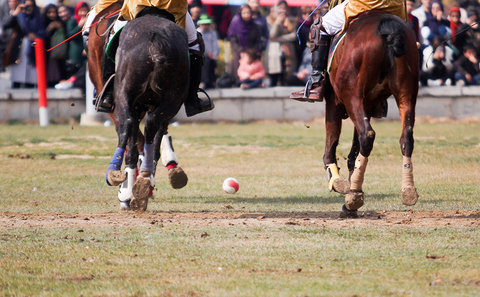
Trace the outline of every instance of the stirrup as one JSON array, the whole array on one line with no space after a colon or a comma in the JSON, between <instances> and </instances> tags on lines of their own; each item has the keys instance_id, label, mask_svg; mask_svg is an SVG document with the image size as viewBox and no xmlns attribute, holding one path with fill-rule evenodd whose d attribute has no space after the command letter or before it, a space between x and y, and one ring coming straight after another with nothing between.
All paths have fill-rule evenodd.
<instances>
[{"instance_id":1,"label":"stirrup","mask_svg":"<svg viewBox=\"0 0 480 297\"><path fill-rule=\"evenodd\" d=\"M311 79L308 79L306 84L304 88L304 98L306 98L308 102L308 99L310 95L310 91L312 87L313 83L312 83Z\"/></svg>"},{"instance_id":2,"label":"stirrup","mask_svg":"<svg viewBox=\"0 0 480 297\"><path fill-rule=\"evenodd\" d=\"M115 106L112 102L112 106L110 108L105 106L103 106L104 100L103 96L112 79L115 77L115 74L112 74L109 79L105 83L103 88L99 95L94 99L94 103L96 112L101 112L112 113L114 109Z\"/></svg>"}]
</instances>

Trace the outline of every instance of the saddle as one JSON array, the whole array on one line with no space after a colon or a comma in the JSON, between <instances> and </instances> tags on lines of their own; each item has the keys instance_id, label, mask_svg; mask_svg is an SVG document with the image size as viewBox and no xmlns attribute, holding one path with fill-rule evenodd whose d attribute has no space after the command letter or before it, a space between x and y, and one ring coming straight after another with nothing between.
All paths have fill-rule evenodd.
<instances>
[{"instance_id":1,"label":"saddle","mask_svg":"<svg viewBox=\"0 0 480 297\"><path fill-rule=\"evenodd\" d=\"M120 33L123 29L126 23L114 32L110 29L109 34L106 39L107 43L105 47L105 53L108 58L115 62L115 58L116 52L118 48L119 43ZM156 7L146 7L135 17L138 18L143 16L150 15L160 17L175 22L175 18L172 14L165 10L160 9ZM112 26L111 20L109 20L108 27ZM112 36L109 35L113 32L114 35Z\"/></svg>"}]
</instances>

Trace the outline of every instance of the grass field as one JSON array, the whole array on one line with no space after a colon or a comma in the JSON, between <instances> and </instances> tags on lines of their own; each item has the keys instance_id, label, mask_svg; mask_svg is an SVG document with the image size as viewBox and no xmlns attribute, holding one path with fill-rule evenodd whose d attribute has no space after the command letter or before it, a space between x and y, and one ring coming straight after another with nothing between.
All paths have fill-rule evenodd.
<instances>
[{"instance_id":1,"label":"grass field","mask_svg":"<svg viewBox=\"0 0 480 297\"><path fill-rule=\"evenodd\" d=\"M47 128L27 125L0 125L0 161L4 165L0 173L0 296L478 296L480 291L480 123L417 123L414 135L416 140L413 158L415 181L420 197L416 207L406 207L401 204L400 192L402 159L399 146L400 126L398 122L373 122L377 136L365 177L365 206L359 211L360 219L343 219L338 216L344 197L328 191L322 159L324 146L324 125L320 121L309 123L185 124L170 129L181 165L189 177L188 186L176 191L168 185L166 169L158 168L154 197L145 213L119 212L115 187L108 187L103 177L117 143L114 127L83 127L75 125L52 125ZM346 174L345 158L349 151L354 127L346 120L338 154L342 176ZM228 175L240 180L240 191L233 196L222 192L221 184Z\"/></svg>"}]
</instances>

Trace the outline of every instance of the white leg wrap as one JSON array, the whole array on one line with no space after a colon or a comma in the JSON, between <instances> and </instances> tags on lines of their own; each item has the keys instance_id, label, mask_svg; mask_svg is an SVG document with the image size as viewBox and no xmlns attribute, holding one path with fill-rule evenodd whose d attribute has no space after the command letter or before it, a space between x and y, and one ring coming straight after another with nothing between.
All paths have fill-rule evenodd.
<instances>
[{"instance_id":1,"label":"white leg wrap","mask_svg":"<svg viewBox=\"0 0 480 297\"><path fill-rule=\"evenodd\" d=\"M121 184L119 189L118 196L119 201L124 202L132 199L133 195L132 191L133 185L136 179L136 169L132 169L127 167L126 169L125 167L125 172L127 176L126 180Z\"/></svg>"},{"instance_id":2,"label":"white leg wrap","mask_svg":"<svg viewBox=\"0 0 480 297\"><path fill-rule=\"evenodd\" d=\"M163 165L166 166L170 163L174 161L177 165L178 163L178 159L176 154L175 154L171 140L171 138L168 134L164 134L162 138L160 150L161 150L161 160Z\"/></svg>"},{"instance_id":3,"label":"white leg wrap","mask_svg":"<svg viewBox=\"0 0 480 297\"><path fill-rule=\"evenodd\" d=\"M92 25L93 21L97 14L96 11L95 6L93 6L93 7L90 11L87 16L87 18L84 24L82 35L88 35L90 30L90 26Z\"/></svg>"},{"instance_id":4,"label":"white leg wrap","mask_svg":"<svg viewBox=\"0 0 480 297\"><path fill-rule=\"evenodd\" d=\"M351 185L350 189L352 190L361 191L364 179L364 176L366 168L368 161L368 157L365 157L360 153L357 157L355 161L355 165L353 173L351 177Z\"/></svg>"},{"instance_id":5,"label":"white leg wrap","mask_svg":"<svg viewBox=\"0 0 480 297\"><path fill-rule=\"evenodd\" d=\"M192 19L190 14L187 11L185 21L185 30L187 34L188 42L189 44L197 40L197 31L195 27L195 25ZM200 51L200 47L199 44L196 44L188 48L190 49L198 51Z\"/></svg>"},{"instance_id":6,"label":"white leg wrap","mask_svg":"<svg viewBox=\"0 0 480 297\"><path fill-rule=\"evenodd\" d=\"M411 163L411 158L403 156L403 160L402 179L402 189L404 189L408 187L414 187L413 168L412 161Z\"/></svg>"}]
</instances>

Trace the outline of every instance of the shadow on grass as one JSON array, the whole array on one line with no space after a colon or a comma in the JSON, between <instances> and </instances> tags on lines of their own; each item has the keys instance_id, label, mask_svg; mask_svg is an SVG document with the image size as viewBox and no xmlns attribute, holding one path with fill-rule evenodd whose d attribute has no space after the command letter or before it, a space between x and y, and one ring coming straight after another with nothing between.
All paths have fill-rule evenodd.
<instances>
[{"instance_id":1,"label":"shadow on grass","mask_svg":"<svg viewBox=\"0 0 480 297\"><path fill-rule=\"evenodd\" d=\"M217 204L219 203L231 203L235 204L239 203L256 204L289 204L293 205L298 204L334 204L338 203L343 204L345 195L336 193L332 193L327 196L297 196L275 197L236 197L221 199L216 198L215 200L202 200L203 203ZM365 200L367 204L369 200L372 201L374 200L378 201L390 199L396 199L400 195L394 194L377 194L371 195L365 194Z\"/></svg>"}]
</instances>

